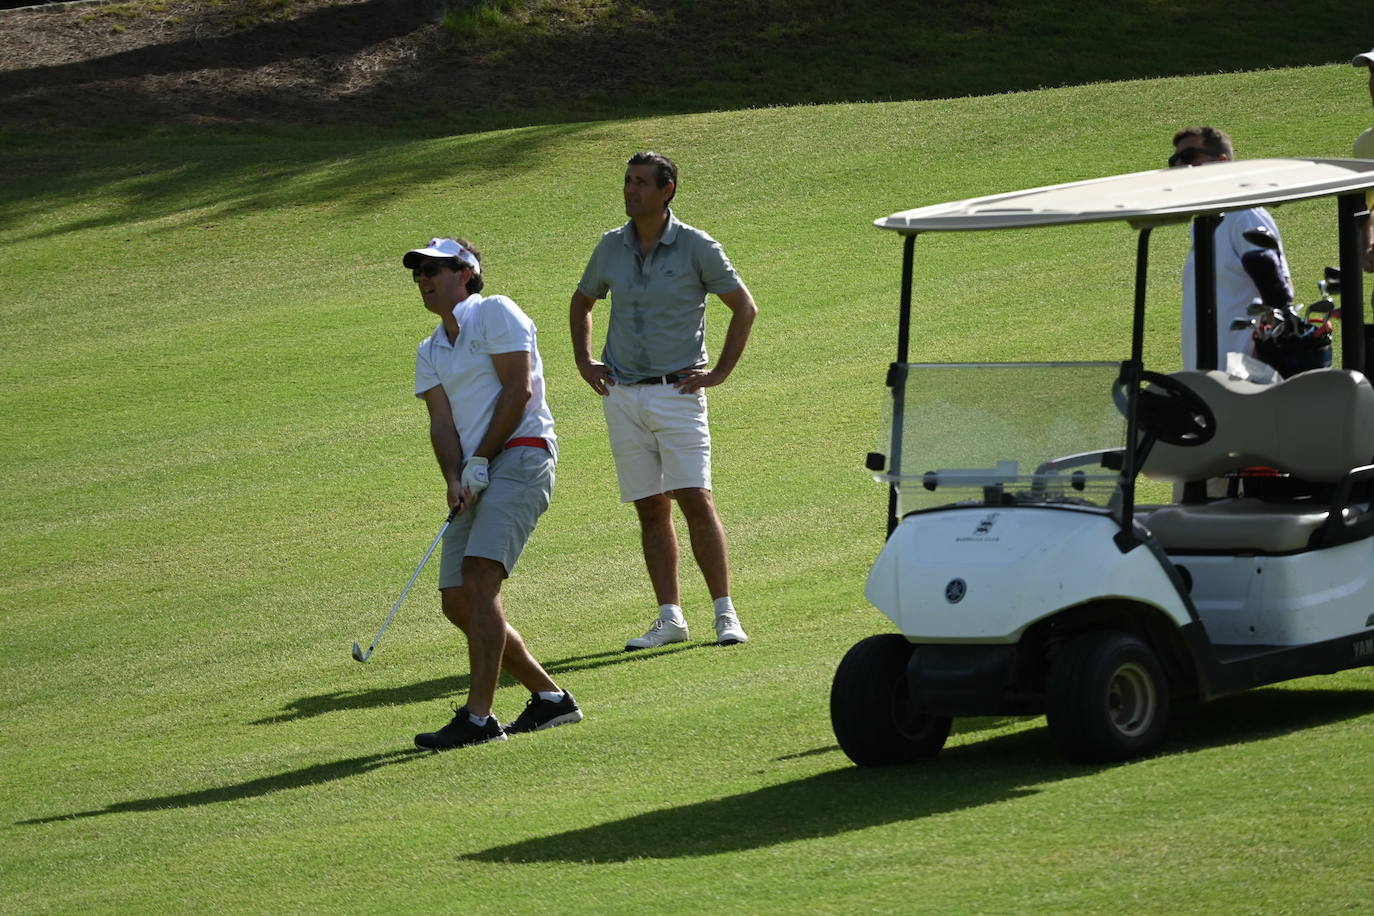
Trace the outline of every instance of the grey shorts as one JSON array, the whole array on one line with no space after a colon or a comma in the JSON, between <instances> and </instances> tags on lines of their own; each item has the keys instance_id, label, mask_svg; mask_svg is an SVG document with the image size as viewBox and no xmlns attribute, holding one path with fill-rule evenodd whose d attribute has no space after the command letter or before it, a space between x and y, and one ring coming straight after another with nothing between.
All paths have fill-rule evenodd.
<instances>
[{"instance_id":1,"label":"grey shorts","mask_svg":"<svg viewBox=\"0 0 1374 916\"><path fill-rule=\"evenodd\" d=\"M439 589L462 586L462 562L465 556L483 557L501 563L509 577L540 516L549 507L554 481L554 460L550 452L536 447L518 446L499 453L489 464L490 485L482 493L475 507L460 514L445 533L441 554L439 577Z\"/></svg>"}]
</instances>

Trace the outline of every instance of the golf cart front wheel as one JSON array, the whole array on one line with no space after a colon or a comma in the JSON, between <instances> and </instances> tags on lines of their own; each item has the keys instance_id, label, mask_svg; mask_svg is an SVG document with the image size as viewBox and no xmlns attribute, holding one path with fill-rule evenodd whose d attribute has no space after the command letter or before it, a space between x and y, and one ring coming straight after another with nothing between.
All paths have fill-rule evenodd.
<instances>
[{"instance_id":1,"label":"golf cart front wheel","mask_svg":"<svg viewBox=\"0 0 1374 916\"><path fill-rule=\"evenodd\" d=\"M852 761L861 766L880 766L914 762L936 756L943 747L951 727L951 718L918 713L912 705L906 671L915 647L898 634L884 634L866 638L853 646L839 664L832 683L830 706L833 731L841 748Z\"/></svg>"},{"instance_id":2,"label":"golf cart front wheel","mask_svg":"<svg viewBox=\"0 0 1374 916\"><path fill-rule=\"evenodd\" d=\"M1046 695L1046 711L1050 733L1062 752L1071 760L1086 762L1118 761L1149 755L1162 744L1169 717L1170 695L1163 669L1153 649L1141 639L1122 631L1085 632L1068 643L1052 664Z\"/></svg>"}]
</instances>

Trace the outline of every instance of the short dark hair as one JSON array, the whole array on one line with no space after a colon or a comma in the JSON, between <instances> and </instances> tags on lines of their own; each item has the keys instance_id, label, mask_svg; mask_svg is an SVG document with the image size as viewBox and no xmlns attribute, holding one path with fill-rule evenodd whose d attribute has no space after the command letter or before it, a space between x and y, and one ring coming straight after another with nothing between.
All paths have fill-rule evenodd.
<instances>
[{"instance_id":1,"label":"short dark hair","mask_svg":"<svg viewBox=\"0 0 1374 916\"><path fill-rule=\"evenodd\" d=\"M627 166L651 165L655 167L655 182L657 187L662 188L672 181L675 190L665 203L665 207L675 195L678 178L677 165L667 157L652 151L640 151L630 157Z\"/></svg>"},{"instance_id":2,"label":"short dark hair","mask_svg":"<svg viewBox=\"0 0 1374 916\"><path fill-rule=\"evenodd\" d=\"M480 273L474 272L466 285L466 290L469 295L481 292L484 287L484 277L485 269ZM476 259L480 265L483 260L480 251L467 240L461 237L455 236L454 239ZM455 272L462 269L465 265L457 259L453 259Z\"/></svg>"},{"instance_id":3,"label":"short dark hair","mask_svg":"<svg viewBox=\"0 0 1374 916\"><path fill-rule=\"evenodd\" d=\"M1177 147L1180 141L1190 138L1196 138L1200 140L1204 149L1209 153L1218 156L1223 155L1233 159L1234 155L1232 140L1226 132L1211 126L1196 126L1182 129L1175 133L1172 144Z\"/></svg>"}]
</instances>

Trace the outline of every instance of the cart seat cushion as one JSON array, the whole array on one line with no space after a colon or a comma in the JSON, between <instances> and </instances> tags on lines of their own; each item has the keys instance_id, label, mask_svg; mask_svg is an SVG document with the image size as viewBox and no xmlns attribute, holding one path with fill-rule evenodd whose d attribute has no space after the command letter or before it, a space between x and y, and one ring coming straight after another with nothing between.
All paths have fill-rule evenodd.
<instances>
[{"instance_id":1,"label":"cart seat cushion","mask_svg":"<svg viewBox=\"0 0 1374 916\"><path fill-rule=\"evenodd\" d=\"M1147 515L1145 523L1165 551L1288 553L1307 549L1312 535L1328 518L1327 506L1264 503L1254 499L1224 499L1203 505L1183 505L1161 508Z\"/></svg>"},{"instance_id":2,"label":"cart seat cushion","mask_svg":"<svg viewBox=\"0 0 1374 916\"><path fill-rule=\"evenodd\" d=\"M1184 447L1155 443L1142 471L1153 479L1184 482L1207 479L1253 467L1273 468L1309 481L1335 483L1351 469L1374 461L1374 389L1360 372L1324 367L1298 374L1276 385L1262 385L1231 379L1221 372L1180 371L1172 374L1207 402L1217 418L1214 438L1199 446Z\"/></svg>"}]
</instances>

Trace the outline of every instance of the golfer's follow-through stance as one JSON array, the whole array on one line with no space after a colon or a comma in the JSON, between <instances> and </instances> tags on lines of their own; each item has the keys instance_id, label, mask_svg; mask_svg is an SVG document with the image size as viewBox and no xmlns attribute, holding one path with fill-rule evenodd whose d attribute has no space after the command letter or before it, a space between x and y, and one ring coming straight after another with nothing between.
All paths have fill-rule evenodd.
<instances>
[{"instance_id":1,"label":"golfer's follow-through stance","mask_svg":"<svg viewBox=\"0 0 1374 916\"><path fill-rule=\"evenodd\" d=\"M660 611L646 634L628 640L626 649L645 649L688 639L687 623L680 606L678 572L679 548L671 512L675 500L686 519L693 552L714 602L716 642L728 645L747 641L731 599L726 535L713 501L711 485L711 446L705 389L725 382L742 354L758 310L753 299L718 243L706 233L678 221L669 207L677 188L677 166L668 158L650 151L632 155L625 170L623 193L627 224L604 234L594 250L570 303L570 322L574 356L580 375L602 399L622 502L633 502L640 521L642 549ZM705 314L708 294L716 294L732 313L716 365L707 369ZM592 307L610 293L611 311L601 362L591 358Z\"/></svg>"},{"instance_id":2,"label":"golfer's follow-through stance","mask_svg":"<svg viewBox=\"0 0 1374 916\"><path fill-rule=\"evenodd\" d=\"M529 652L519 633L506 622L499 592L551 498L557 447L533 322L509 297L480 295L484 285L479 252L469 243L449 238L437 238L403 255L426 308L440 319L440 326L417 347L415 391L428 408L431 443L446 485L448 506L459 512L443 538L439 580L443 614L467 636L470 671L469 697L445 727L414 737L418 747L441 750L504 739L510 734L581 721L582 714L571 694L561 690ZM504 729L491 713L499 673L503 667L532 693L524 711Z\"/></svg>"}]
</instances>

